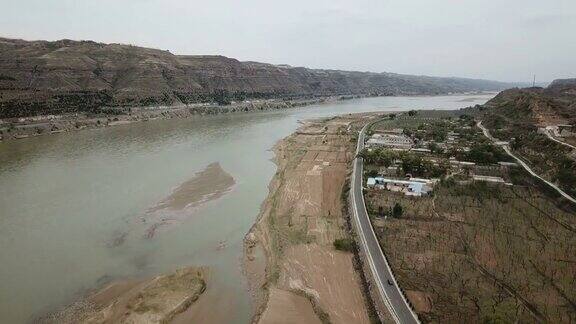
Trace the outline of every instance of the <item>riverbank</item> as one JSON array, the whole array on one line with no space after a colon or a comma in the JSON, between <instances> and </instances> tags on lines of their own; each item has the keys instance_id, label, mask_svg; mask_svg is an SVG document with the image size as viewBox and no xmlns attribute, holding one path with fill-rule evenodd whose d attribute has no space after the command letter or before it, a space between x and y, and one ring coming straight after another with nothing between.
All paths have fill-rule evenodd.
<instances>
[{"instance_id":1,"label":"riverbank","mask_svg":"<svg viewBox=\"0 0 576 324\"><path fill-rule=\"evenodd\" d=\"M191 265L206 265L210 267L209 287L190 311L200 308L217 313L236 322L249 323L252 316L252 305L240 262L243 251L242 240L255 222L262 203L268 195L268 186L277 169L270 149L279 141L295 132L299 126L298 121L371 111L387 112L426 108L433 109L455 109L465 105L484 103L489 97L472 96L477 101L468 103L469 96L445 96L441 97L393 97L365 98L264 113L246 113L164 120L34 138L0 142L0 205L4 207L0 221L0 244L2 248L0 274L0 322L21 323L76 300L87 289L100 287L110 280L158 275ZM176 221L160 226L151 240L146 238L150 226L162 220L163 216L149 218L147 212L168 198L198 173L216 160L235 181L233 187L222 197L194 208L193 216L168 207L153 213L175 215ZM220 307L199 307L217 303Z\"/></svg>"},{"instance_id":2,"label":"riverbank","mask_svg":"<svg viewBox=\"0 0 576 324\"><path fill-rule=\"evenodd\" d=\"M348 95L346 96L331 96L302 99L273 99L251 100L240 102L234 102L229 105L219 105L212 103L166 106L132 107L110 108L108 115L97 115L81 113L62 115L52 115L17 118L0 119L0 141L6 140L21 139L81 130L101 128L147 121L181 118L188 118L200 116L282 110L320 104L326 104L360 98L370 97L365 95ZM491 92L476 92L478 93L451 94L446 96L457 96L461 95L480 96L495 94ZM471 104L479 99L474 97L467 97L462 103L466 102ZM430 97L427 95L415 95L414 98L421 97Z\"/></svg>"},{"instance_id":3,"label":"riverbank","mask_svg":"<svg viewBox=\"0 0 576 324\"><path fill-rule=\"evenodd\" d=\"M346 215L342 201L342 194L349 173L354 152L356 130L362 123L363 117L348 115L323 121L311 121L304 124L293 134L278 143L274 148L277 171L269 187L269 194L263 205L257 222L245 238L245 268L255 300L254 323L370 323L369 302L363 292L361 279L355 268L353 253L335 250L334 240L351 237L346 222Z\"/></svg>"},{"instance_id":4,"label":"riverbank","mask_svg":"<svg viewBox=\"0 0 576 324\"><path fill-rule=\"evenodd\" d=\"M107 127L161 119L188 118L196 116L215 115L233 113L239 113L280 110L351 99L359 97L345 96L323 97L308 99L282 100L276 99L245 101L228 105L200 104L170 106L148 107L118 108L110 111L117 113L109 115L92 115L80 113L71 115L53 115L22 118L0 119L0 140L22 139L66 132Z\"/></svg>"}]
</instances>

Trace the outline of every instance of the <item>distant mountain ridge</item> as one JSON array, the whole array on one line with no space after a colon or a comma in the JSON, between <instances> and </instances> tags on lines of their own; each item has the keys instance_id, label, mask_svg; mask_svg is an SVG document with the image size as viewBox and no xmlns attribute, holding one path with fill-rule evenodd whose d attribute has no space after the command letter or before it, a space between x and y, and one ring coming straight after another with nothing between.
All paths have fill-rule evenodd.
<instances>
[{"instance_id":1,"label":"distant mountain ridge","mask_svg":"<svg viewBox=\"0 0 576 324\"><path fill-rule=\"evenodd\" d=\"M167 51L126 45L67 40L53 41L29 41L0 38L0 118L63 113L82 111L100 113L106 107L186 104L201 102L223 102L253 98L298 98L341 95L428 95L475 91L497 91L512 86L506 83L492 81L460 78L447 78L381 73L312 69L254 62L243 62L222 56L200 55L175 55Z\"/></svg>"}]
</instances>

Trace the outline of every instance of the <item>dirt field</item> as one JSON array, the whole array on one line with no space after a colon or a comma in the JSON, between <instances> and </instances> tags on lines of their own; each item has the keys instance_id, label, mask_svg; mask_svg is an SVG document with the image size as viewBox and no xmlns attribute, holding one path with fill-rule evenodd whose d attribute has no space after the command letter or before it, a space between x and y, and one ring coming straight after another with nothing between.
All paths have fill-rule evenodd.
<instances>
[{"instance_id":1,"label":"dirt field","mask_svg":"<svg viewBox=\"0 0 576 324\"><path fill-rule=\"evenodd\" d=\"M514 186L471 184L442 184L436 189L433 197L411 198L398 193L370 189L367 201L373 211L380 206L387 207L400 203L405 211L400 219L375 218L374 222L383 248L389 259L399 283L405 289L422 322L443 323L511 323L515 322L526 323L546 322L553 323L572 323L576 321L576 284L574 275L576 271L576 248L574 211L560 208L552 201L528 183Z\"/></svg>"},{"instance_id":2,"label":"dirt field","mask_svg":"<svg viewBox=\"0 0 576 324\"><path fill-rule=\"evenodd\" d=\"M310 122L305 124L295 133L278 144L275 148L278 171L270 186L270 194L263 206L259 220L246 240L246 268L254 293L259 300L254 321L262 323L278 323L282 318L292 323L366 323L370 321L359 277L353 267L353 254L334 250L333 243L335 239L347 237L346 222L342 212L342 190L350 168L356 140L353 134L362 120L358 116L337 118L324 122ZM263 257L266 261L266 267L258 266Z\"/></svg>"},{"instance_id":3,"label":"dirt field","mask_svg":"<svg viewBox=\"0 0 576 324\"><path fill-rule=\"evenodd\" d=\"M288 291L275 288L271 288L269 296L268 306L262 315L259 322L263 324L289 324L293 323L312 324L321 324L322 322L316 314L309 299L303 296Z\"/></svg>"}]
</instances>

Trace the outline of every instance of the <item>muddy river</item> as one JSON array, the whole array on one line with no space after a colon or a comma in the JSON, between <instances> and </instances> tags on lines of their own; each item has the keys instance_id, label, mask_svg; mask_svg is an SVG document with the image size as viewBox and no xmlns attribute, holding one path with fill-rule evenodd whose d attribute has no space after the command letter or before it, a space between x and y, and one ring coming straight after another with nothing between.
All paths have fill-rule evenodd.
<instances>
[{"instance_id":1,"label":"muddy river","mask_svg":"<svg viewBox=\"0 0 576 324\"><path fill-rule=\"evenodd\" d=\"M218 304L212 311L217 322L248 323L251 316L251 305L241 267L242 239L257 217L261 203L267 194L267 186L275 171L270 149L279 140L296 130L299 120L357 112L420 109L455 109L485 102L493 95L365 98L276 112L235 114L176 120L160 120L0 143L0 323L25 323L38 316L67 304L91 290L113 280L158 274L189 265L204 265L212 269L206 297Z\"/></svg>"}]
</instances>

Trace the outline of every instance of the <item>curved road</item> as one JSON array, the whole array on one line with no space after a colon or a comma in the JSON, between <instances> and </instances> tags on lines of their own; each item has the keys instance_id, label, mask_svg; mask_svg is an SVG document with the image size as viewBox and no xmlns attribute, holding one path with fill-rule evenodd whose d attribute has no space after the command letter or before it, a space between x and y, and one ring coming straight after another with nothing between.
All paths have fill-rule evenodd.
<instances>
[{"instance_id":1,"label":"curved road","mask_svg":"<svg viewBox=\"0 0 576 324\"><path fill-rule=\"evenodd\" d=\"M550 139L558 143L568 147L572 149L576 149L576 147L572 145L559 140L552 136L548 130L544 128L542 132Z\"/></svg>"},{"instance_id":2,"label":"curved road","mask_svg":"<svg viewBox=\"0 0 576 324\"><path fill-rule=\"evenodd\" d=\"M350 196L352 204L353 218L360 241L362 250L365 254L369 264L378 292L396 323L419 323L417 316L413 311L399 288L391 269L382 251L377 239L366 209L363 194L363 181L362 177L363 163L363 158L356 157L353 162L353 172L351 178L351 185ZM373 123L368 123L359 133L357 148L356 152L357 154L364 148L365 136L365 131Z\"/></svg>"},{"instance_id":3,"label":"curved road","mask_svg":"<svg viewBox=\"0 0 576 324\"><path fill-rule=\"evenodd\" d=\"M488 129L487 129L482 125L482 121L478 121L477 126L483 131L484 135L496 144L502 147L506 153L517 161L521 165L533 176L541 180L554 189L561 195L573 203L576 203L576 199L566 193L556 185L536 174L525 162L513 154L510 149L508 145L504 144L498 144L498 140L491 136Z\"/></svg>"}]
</instances>

